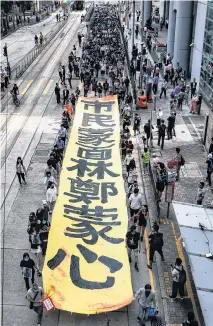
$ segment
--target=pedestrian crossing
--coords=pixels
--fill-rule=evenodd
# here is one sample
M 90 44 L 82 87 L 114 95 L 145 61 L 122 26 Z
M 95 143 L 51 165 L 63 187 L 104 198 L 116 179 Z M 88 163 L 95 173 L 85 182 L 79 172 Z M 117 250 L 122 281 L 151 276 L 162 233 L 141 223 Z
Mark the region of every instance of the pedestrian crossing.
M 53 90 L 52 85 L 53 87 L 53 83 L 57 82 L 57 80 L 51 79 L 46 83 L 46 81 L 45 79 L 41 79 L 37 81 L 36 81 L 32 79 L 26 81 L 20 80 L 17 82 L 18 88 L 19 86 L 20 95 L 23 96 L 25 95 L 30 88 L 30 87 L 32 88 L 30 94 L 35 95 L 37 94 L 39 90 L 43 88 L 42 96 L 43 95 L 49 95 L 51 94 Z M 35 85 L 33 84 L 35 81 Z

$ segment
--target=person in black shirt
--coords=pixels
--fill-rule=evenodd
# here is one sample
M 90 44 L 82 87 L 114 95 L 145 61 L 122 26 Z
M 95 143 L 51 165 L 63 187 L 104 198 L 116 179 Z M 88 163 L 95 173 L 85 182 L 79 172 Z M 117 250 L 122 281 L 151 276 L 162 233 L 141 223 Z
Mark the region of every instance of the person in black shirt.
M 29 283 L 30 278 L 33 285 L 34 282 L 35 268 L 37 269 L 37 268 L 34 261 L 31 259 L 28 253 L 24 253 L 23 256 L 23 258 L 20 263 L 20 268 L 21 266 L 23 276 L 25 281 L 27 292 L 30 288 Z
M 152 269 L 152 265 L 155 252 L 156 251 L 159 253 L 163 262 L 165 261 L 164 258 L 163 251 L 162 253 L 162 248 L 164 243 L 163 242 L 163 234 L 159 232 L 159 226 L 156 224 L 154 224 L 153 232 L 149 235 L 150 242 L 150 251 L 149 249 L 150 254 L 149 261 L 150 259 L 150 264 L 146 266 L 150 269 Z
M 132 250 L 134 251 L 135 261 L 135 269 L 138 273 L 139 270 L 138 265 L 138 243 L 140 238 L 140 234 L 137 232 L 136 231 L 136 226 L 134 225 L 133 224 L 128 232 L 127 231 L 126 238 L 126 242 L 128 250 L 129 261 L 131 264 L 131 254 Z
M 209 154 L 212 154 L 213 152 L 213 138 L 212 136 L 210 145 L 209 150 Z
M 49 158 L 47 162 L 48 167 L 50 165 L 54 166 L 53 167 L 57 172 L 58 175 L 59 171 L 58 163 L 53 154 L 51 153 Z
M 39 234 L 40 236 L 42 252 L 42 255 L 45 256 L 47 248 L 48 236 L 49 235 L 50 223 L 46 220 L 42 220 L 39 226 L 40 226 Z
M 172 139 L 172 130 L 174 129 L 175 123 L 175 116 L 173 112 L 172 112 L 170 116 L 169 116 L 167 120 L 168 122 L 167 130 L 168 140 L 171 139 Z
M 166 124 L 165 126 L 164 120 L 161 120 L 161 124 L 158 129 L 158 146 L 161 146 L 161 150 L 163 150 L 164 146 L 164 141 L 166 129 Z M 160 141 L 162 140 L 162 142 Z M 161 142 L 161 145 L 160 143 Z

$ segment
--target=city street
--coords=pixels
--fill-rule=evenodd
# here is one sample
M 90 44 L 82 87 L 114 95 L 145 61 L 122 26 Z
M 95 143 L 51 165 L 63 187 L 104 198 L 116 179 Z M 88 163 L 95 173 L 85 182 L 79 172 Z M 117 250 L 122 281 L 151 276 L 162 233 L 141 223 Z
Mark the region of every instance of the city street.
M 45 198 L 45 188 L 43 184 L 43 176 L 47 158 L 57 135 L 57 131 L 60 126 L 61 106 L 56 104 L 54 91 L 55 85 L 58 80 L 58 66 L 59 60 L 63 63 L 67 62 L 68 53 L 72 50 L 74 43 L 77 47 L 77 32 L 86 32 L 85 24 L 80 24 L 81 11 L 71 13 L 68 22 L 62 30 L 63 38 L 57 37 L 34 62 L 17 82 L 19 86 L 21 104 L 19 108 L 14 107 L 9 96 L 4 98 L 2 102 L 1 125 L 1 192 L 5 196 L 1 196 L 1 206 L 4 217 L 4 223 L 1 223 L 1 231 L 4 227 L 4 259 L 4 301 L 3 326 L 36 325 L 36 314 L 29 310 L 29 305 L 25 297 L 25 288 L 19 265 L 22 258 L 23 253 L 29 250 L 27 229 L 29 213 L 35 211 L 41 205 L 41 201 Z M 83 326 L 96 324 L 100 325 L 137 325 L 137 305 L 135 301 L 131 306 L 114 312 L 93 316 L 80 316 L 61 311 L 46 313 L 44 317 L 44 325 L 58 326 L 79 325 Z M 140 273 L 135 272 L 133 267 L 132 272 L 133 292 L 135 292 L 143 285 L 150 282 L 156 290 L 160 315 L 163 316 L 161 297 L 157 290 L 159 286 L 157 277 L 153 279 L 147 268 L 147 250 L 144 245 L 140 255 L 139 264 Z M 23 187 L 19 186 L 16 174 L 15 160 L 18 155 L 22 157 L 27 170 L 27 185 Z M 79 80 L 73 80 L 73 89 L 79 84 Z M 41 285 L 41 279 L 37 277 L 36 281 Z M 78 48 L 77 56 L 82 54 Z M 138 165 L 138 174 L 141 171 Z
M 6 66 L 6 59 L 3 55 L 3 47 L 5 43 L 7 44 L 9 61 L 10 63 L 11 69 L 31 50 L 32 50 L 35 45 L 35 41 L 34 38 L 36 34 L 38 37 L 41 31 L 45 38 L 48 33 L 57 25 L 56 14 L 62 14 L 62 9 L 58 9 L 58 10 L 52 13 L 49 17 L 42 21 L 36 24 L 22 27 L 18 29 L 18 30 L 3 38 L 1 48 L 1 64 L 3 67 Z
M 132 326 L 143 325 L 137 320 L 139 304 L 137 298 L 129 305 L 114 311 L 91 315 L 56 309 L 49 312 L 44 311 L 42 322 L 37 324 L 37 313 L 29 308 L 29 302 L 26 296 L 26 288 L 20 265 L 24 253 L 28 252 L 31 258 L 36 261 L 29 239 L 28 229 L 30 212 L 36 212 L 46 198 L 45 170 L 49 156 L 58 137 L 62 114 L 65 108 L 62 95 L 65 88 L 59 77 L 60 63 L 65 64 L 67 84 L 70 94 L 77 95 L 76 88 L 80 88 L 80 96 L 95 98 L 100 101 L 104 94 L 93 86 L 108 81 L 109 85 L 107 96 L 118 95 L 120 118 L 120 150 L 124 140 L 131 140 L 133 145 L 132 155 L 135 162 L 135 174 L 143 204 L 148 205 L 147 224 L 143 237 L 138 240 L 138 272 L 134 265 L 133 248 L 130 266 L 133 295 L 149 283 L 156 297 L 155 306 L 159 312 L 156 322 L 145 321 L 145 326 L 182 326 L 190 310 L 200 322 L 191 326 L 210 326 L 197 293 L 197 289 L 207 292 L 211 292 L 212 283 L 207 290 L 196 285 L 191 264 L 188 258 L 183 235 L 173 206 L 168 205 L 164 189 L 162 196 L 158 198 L 153 161 L 154 156 L 167 167 L 169 162 L 177 160 L 176 148 L 180 148 L 185 161 L 180 168 L 180 179 L 174 182 L 174 196 L 170 202 L 197 207 L 198 186 L 201 181 L 206 183 L 202 203 L 199 207 L 212 208 L 213 198 L 213 188 L 206 177 L 209 145 L 213 136 L 212 125 L 212 114 L 209 108 L 209 93 L 205 94 L 204 77 L 196 76 L 203 98 L 200 114 L 190 114 L 191 97 L 188 105 L 184 103 L 181 110 L 177 110 L 175 125 L 175 135 L 169 140 L 166 132 L 164 148 L 158 144 L 159 130 L 159 107 L 163 112 L 160 122 L 164 119 L 167 126 L 171 111 L 171 94 L 173 87 L 169 81 L 166 90 L 167 96 L 159 97 L 166 70 L 164 62 L 156 75 L 156 65 L 161 59 L 159 53 L 150 49 L 145 40 L 146 31 L 141 38 L 141 26 L 151 14 L 151 8 L 139 1 L 123 4 L 115 2 L 116 7 L 109 7 L 111 17 L 105 21 L 109 29 L 99 36 L 94 20 L 108 6 L 99 3 L 95 9 L 90 22 L 81 20 L 87 9 L 70 11 L 67 21 L 18 80 L 12 75 L 9 90 L 16 83 L 19 88 L 20 107 L 16 107 L 8 90 L 1 101 L 0 137 L 1 149 L 1 253 L 2 301 L 1 326 L 94 326 Z M 42 32 L 45 38 L 57 26 L 56 13 L 62 13 L 62 9 L 57 9 L 50 17 L 35 25 L 22 27 L 2 40 L 1 53 L 1 66 L 6 67 L 6 59 L 2 54 L 3 44 L 7 43 L 11 69 L 35 47 L 34 36 Z M 179 256 L 182 260 L 186 275 L 184 298 L 171 298 L 174 282 L 171 267 Z M 152 100 L 145 108 L 140 107 L 138 99 L 143 93 L 147 94 L 147 81 L 140 88 L 143 64 L 147 70 L 152 66 L 150 74 L 152 99 L 154 95 L 153 83 L 154 77 L 158 76 L 159 84 L 156 94 L 156 102 Z M 132 214 L 131 210 L 135 210 L 129 201 L 129 174 L 126 163 L 116 156 L 112 158 L 114 162 L 121 161 L 123 178 L 118 187 L 124 187 L 127 195 L 123 207 L 128 213 L 128 226 L 140 223 L 134 219 L 137 213 Z M 164 240 L 162 248 L 165 260 L 157 253 L 150 269 L 150 232 L 154 233 L 154 222 L 158 224 Z M 80 58 L 80 78 L 72 71 L 72 89 L 68 86 L 69 56 L 72 50 L 75 58 Z M 137 47 L 140 56 L 142 39 L 146 46 L 146 55 L 142 56 L 139 69 L 134 75 L 130 69 L 135 68 L 138 56 L 133 60 L 133 45 Z M 18 157 L 22 157 L 26 171 L 26 184 L 18 183 L 16 161 Z M 160 32 L 160 23 L 153 23 L 154 28 L 158 28 L 158 42 L 168 43 L 170 33 L 163 23 L 163 30 Z M 125 128 L 123 124 L 127 118 L 123 113 L 127 106 L 131 112 L 129 135 L 125 137 Z M 144 126 L 151 118 L 152 147 L 150 141 L 143 143 L 143 137 L 147 137 Z M 110 50 L 110 44 L 116 42 L 113 32 L 118 32 L 117 44 L 121 44 L 121 53 Z M 71 118 L 68 138 L 74 132 L 78 133 L 77 129 L 73 128 L 74 121 L 79 128 L 80 122 L 75 120 L 76 112 Z M 147 173 L 144 161 L 144 148 L 148 145 L 150 155 Z M 61 103 L 57 104 L 55 90 L 56 82 L 60 85 Z M 134 120 L 137 114 L 140 118 L 139 132 L 135 137 Z M 190 85 L 195 69 L 190 62 L 193 73 L 183 78 L 185 83 Z M 57 197 L 65 184 L 58 174 Z M 35 281 L 40 286 L 45 287 L 41 276 L 35 273 Z M 169 19 L 168 1 L 165 1 L 164 18 Z M 136 23 L 132 16 L 134 5 L 139 17 Z M 188 69 L 187 62 L 180 55 L 178 59 L 184 67 Z M 104 305 L 105 301 L 103 290 L 99 287 L 103 300 L 96 305 Z M 208 240 L 208 253 L 212 252 L 212 242 Z M 70 292 L 73 301 L 83 302 L 81 297 L 75 298 Z M 73 254 L 73 243 L 70 241 L 69 255 Z M 82 45 L 79 48 L 79 34 L 83 34 Z M 48 213 L 50 223 L 57 215 Z M 107 44 L 101 43 L 101 35 L 107 38 Z M 91 52 L 96 46 L 97 55 L 92 57 Z M 141 6 L 146 17 L 141 21 Z M 42 270 L 45 258 L 40 253 Z M 136 38 L 135 28 L 137 24 L 140 31 Z M 127 76 L 130 81 L 129 86 L 124 85 Z M 115 78 L 119 86 L 113 80 L 113 72 L 117 73 Z M 163 5 L 161 0 L 152 8 Z M 177 84 L 183 81 L 181 77 L 177 77 Z M 133 95 L 133 100 L 128 102 L 129 94 Z M 175 56 L 174 66 L 176 70 L 177 60 Z M 122 99 L 122 87 L 126 87 Z M 78 177 L 83 173 L 80 166 Z M 89 83 L 86 78 L 86 74 L 90 75 Z M 70 159 L 74 157 L 71 148 Z M 97 157 L 100 151 L 95 148 Z M 130 213 L 134 218 L 130 222 Z M 127 241 L 125 248 L 130 248 Z M 166 186 L 169 182 L 167 175 Z M 96 68 L 97 61 L 100 67 Z M 205 258 L 206 252 L 201 255 Z

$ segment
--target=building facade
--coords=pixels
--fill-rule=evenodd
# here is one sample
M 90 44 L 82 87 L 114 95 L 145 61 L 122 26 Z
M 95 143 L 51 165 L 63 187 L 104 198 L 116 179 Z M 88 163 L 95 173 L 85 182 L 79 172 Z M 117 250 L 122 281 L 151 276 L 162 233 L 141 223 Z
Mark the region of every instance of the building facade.
M 204 33 L 203 45 L 202 58 L 201 65 L 200 80 L 200 84 L 199 91 L 200 91 L 207 102 L 208 103 L 213 97 L 213 1 L 208 1 L 207 6 L 206 15 L 206 19 Z

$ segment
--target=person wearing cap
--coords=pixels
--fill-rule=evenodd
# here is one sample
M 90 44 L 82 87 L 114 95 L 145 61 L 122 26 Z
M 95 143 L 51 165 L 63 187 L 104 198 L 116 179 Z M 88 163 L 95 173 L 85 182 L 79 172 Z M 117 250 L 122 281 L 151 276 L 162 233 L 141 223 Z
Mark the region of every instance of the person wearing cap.
M 43 221 L 41 220 L 47 220 L 48 222 L 49 216 L 49 208 L 47 204 L 47 201 L 46 200 L 42 200 L 42 206 L 37 209 L 36 214 L 37 220 Z
M 213 171 L 213 160 L 211 152 L 209 155 L 208 153 L 208 158 L 206 162 L 207 164 L 207 174 L 206 181 L 208 181 L 210 188 L 211 186 L 211 175 Z
M 136 226 L 134 225 L 132 225 L 126 235 L 126 244 L 128 251 L 129 262 L 131 263 L 131 254 L 132 250 L 134 252 L 135 262 L 135 269 L 138 273 L 139 270 L 138 265 L 138 249 L 140 237 L 140 233 L 136 232 Z

